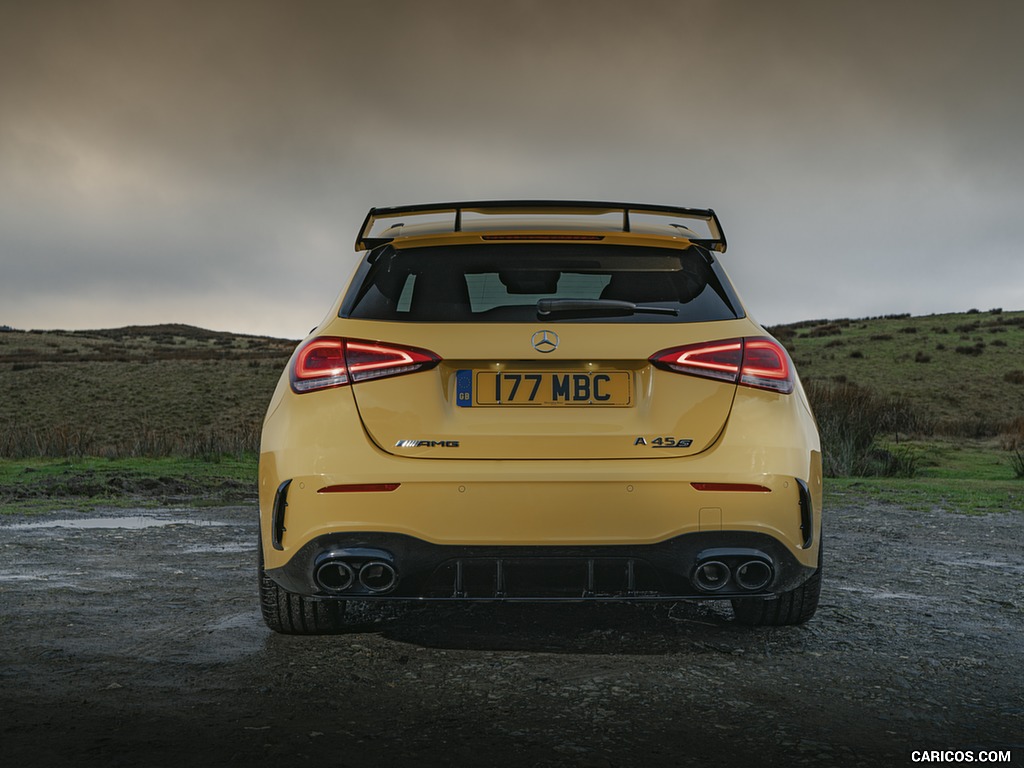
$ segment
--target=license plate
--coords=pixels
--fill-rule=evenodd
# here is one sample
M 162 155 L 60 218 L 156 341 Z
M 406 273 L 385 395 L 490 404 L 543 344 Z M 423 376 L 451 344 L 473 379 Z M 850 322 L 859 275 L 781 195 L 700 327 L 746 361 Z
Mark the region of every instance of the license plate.
M 459 370 L 457 374 L 457 404 L 461 406 L 589 406 L 622 407 L 631 405 L 631 373 L 626 371 L 570 372 L 534 371 L 502 372 Z

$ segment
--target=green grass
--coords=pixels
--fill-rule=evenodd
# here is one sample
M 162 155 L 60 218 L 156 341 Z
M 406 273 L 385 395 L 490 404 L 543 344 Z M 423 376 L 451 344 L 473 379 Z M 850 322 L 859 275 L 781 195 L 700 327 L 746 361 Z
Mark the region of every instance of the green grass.
M 240 457 L 222 457 L 209 461 L 176 457 L 115 459 L 91 458 L 69 459 L 0 459 L 0 514 L 15 512 L 28 513 L 64 509 L 87 510 L 99 507 L 160 507 L 182 505 L 256 504 L 256 456 L 252 454 Z
M 999 441 L 994 439 L 965 440 L 952 438 L 935 437 L 927 439 L 903 440 L 900 445 L 916 457 L 919 477 L 946 480 L 975 480 L 981 482 L 1018 482 L 1024 489 L 1024 481 L 1016 479 L 1009 453 L 1001 448 Z
M 1024 479 L 1017 477 L 1009 454 L 993 439 L 975 439 L 967 440 L 941 437 L 900 441 L 897 445 L 893 435 L 884 445 L 889 449 L 903 450 L 913 457 L 917 471 L 913 478 L 827 478 L 825 482 L 826 505 L 855 502 L 861 498 L 897 504 L 905 508 L 924 511 L 939 509 L 967 514 L 998 512 L 1024 511 Z
M 938 509 L 961 514 L 976 515 L 998 512 L 1024 512 L 1024 482 L 1018 481 L 995 482 L 975 479 L 905 478 L 831 478 L 825 482 L 825 516 L 830 507 L 868 501 L 897 505 L 910 510 L 927 511 Z

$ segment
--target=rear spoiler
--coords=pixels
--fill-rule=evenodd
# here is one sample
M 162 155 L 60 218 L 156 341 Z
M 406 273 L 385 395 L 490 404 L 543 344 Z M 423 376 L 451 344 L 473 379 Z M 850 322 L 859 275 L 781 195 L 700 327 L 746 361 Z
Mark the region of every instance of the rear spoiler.
M 379 220 L 434 215 L 428 222 L 438 227 L 432 234 L 459 233 L 463 231 L 462 220 L 464 212 L 487 215 L 587 216 L 622 212 L 621 225 L 608 228 L 607 233 L 631 233 L 631 216 L 648 215 L 703 222 L 711 237 L 686 237 L 692 242 L 721 253 L 726 252 L 727 242 L 718 217 L 713 210 L 659 205 L 589 201 L 527 200 L 493 200 L 485 201 L 439 203 L 377 208 L 370 208 L 355 243 L 356 251 L 369 250 L 390 242 L 400 235 L 386 236 L 387 227 L 378 235 L 370 236 Z M 540 224 L 539 229 L 555 228 L 559 231 L 575 229 L 571 223 L 560 220 L 555 227 Z M 453 213 L 452 223 L 438 222 L 436 214 Z M 591 234 L 595 231 L 592 224 L 581 229 Z

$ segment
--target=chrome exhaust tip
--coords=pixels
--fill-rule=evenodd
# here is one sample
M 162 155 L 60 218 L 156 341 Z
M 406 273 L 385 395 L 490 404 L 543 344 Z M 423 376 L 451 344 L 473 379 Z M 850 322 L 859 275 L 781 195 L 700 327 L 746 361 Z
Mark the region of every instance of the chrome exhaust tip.
M 356 576 L 351 566 L 343 560 L 334 559 L 325 561 L 316 569 L 315 576 L 316 583 L 323 591 L 331 593 L 340 593 L 349 589 L 355 582 Z
M 773 570 L 769 564 L 761 560 L 751 560 L 744 563 L 737 568 L 734 575 L 737 584 L 744 590 L 753 591 L 761 590 L 771 582 L 773 575 Z
M 720 590 L 727 585 L 730 578 L 730 568 L 724 563 L 717 560 L 708 560 L 699 564 L 694 572 L 693 581 L 703 591 L 712 592 Z
M 383 593 L 392 590 L 397 582 L 397 572 L 391 564 L 381 561 L 371 561 L 361 567 L 358 577 L 359 583 L 367 590 L 374 593 Z

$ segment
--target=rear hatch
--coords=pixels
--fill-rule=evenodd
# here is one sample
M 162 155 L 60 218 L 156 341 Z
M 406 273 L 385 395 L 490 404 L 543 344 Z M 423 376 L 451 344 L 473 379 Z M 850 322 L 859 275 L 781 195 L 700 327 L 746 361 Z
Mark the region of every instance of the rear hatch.
M 441 362 L 413 373 L 402 367 L 380 379 L 355 380 L 353 391 L 367 435 L 385 452 L 408 457 L 479 459 L 614 459 L 688 456 L 707 449 L 724 429 L 734 399 L 736 382 L 692 377 L 651 365 L 650 356 L 669 347 L 748 336 L 753 328 L 712 252 L 681 239 L 670 244 L 542 241 L 537 242 L 437 245 L 404 248 L 385 243 L 366 256 L 339 310 L 339 319 L 320 330 L 337 336 L 426 350 Z
M 366 433 L 380 449 L 394 455 L 436 459 L 615 459 L 689 456 L 707 449 L 719 437 L 728 419 L 737 385 L 733 383 L 693 377 L 658 369 L 647 358 L 661 349 L 703 340 L 712 329 L 700 326 L 657 327 L 580 325 L 539 328 L 517 325 L 481 327 L 418 325 L 414 333 L 392 326 L 370 336 L 365 327 L 345 328 L 379 340 L 381 332 L 390 332 L 387 344 L 427 347 L 443 360 L 433 369 L 388 378 L 356 382 L 352 388 Z M 743 321 L 716 324 L 715 332 L 727 337 L 750 331 Z M 538 352 L 535 345 L 558 343 L 552 352 Z

